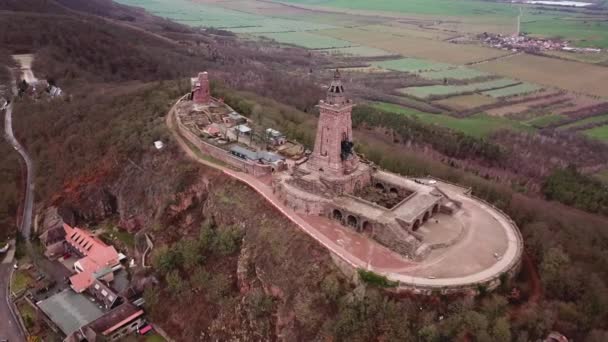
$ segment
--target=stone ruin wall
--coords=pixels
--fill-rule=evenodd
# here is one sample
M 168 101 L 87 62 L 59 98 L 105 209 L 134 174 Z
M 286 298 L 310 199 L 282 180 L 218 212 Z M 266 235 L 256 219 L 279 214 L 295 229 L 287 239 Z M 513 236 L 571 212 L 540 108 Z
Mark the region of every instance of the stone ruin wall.
M 180 134 L 204 153 L 229 165 L 257 177 L 264 176 L 272 174 L 272 166 L 260 164 L 238 158 L 232 155 L 227 151 L 204 141 L 202 138 L 198 137 L 182 124 L 180 119 L 176 116 L 177 126 Z

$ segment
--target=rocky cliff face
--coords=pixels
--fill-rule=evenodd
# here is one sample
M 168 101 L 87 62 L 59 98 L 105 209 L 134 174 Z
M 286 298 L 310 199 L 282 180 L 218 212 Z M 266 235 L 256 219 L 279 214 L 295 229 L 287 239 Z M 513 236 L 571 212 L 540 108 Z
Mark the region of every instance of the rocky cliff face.
M 329 254 L 261 198 L 250 188 L 214 170 L 198 166 L 185 159 L 169 145 L 168 150 L 148 153 L 140 164 L 129 163 L 119 172 L 93 182 L 73 185 L 69 193 L 61 194 L 55 202 L 63 219 L 73 224 L 89 226 L 109 219 L 130 232 L 145 231 L 153 238 L 155 247 L 150 260 L 155 268 L 134 271 L 134 284 L 144 283 L 148 297 L 152 293 L 156 300 L 148 300 L 150 317 L 178 341 L 209 340 L 274 341 L 298 341 L 319 339 L 323 330 L 324 317 L 334 310 L 321 288 L 328 278 L 338 287 L 347 287 L 331 260 Z M 163 271 L 159 256 L 173 250 L 176 261 L 169 271 Z M 196 264 L 189 265 L 194 243 Z M 55 217 L 55 209 L 43 217 Z M 158 285 L 147 280 L 159 279 Z M 206 238 L 211 242 L 201 247 Z
M 201 236 L 213 234 L 218 237 L 210 251 L 202 251 L 203 261 L 193 268 L 182 264 L 177 267 L 179 278 L 185 285 L 177 294 L 171 289 L 175 280 L 171 274 L 165 275 L 166 285 L 155 288 L 159 293 L 158 303 L 150 308 L 153 318 L 178 340 L 243 340 L 248 341 L 265 340 L 299 341 L 320 339 L 325 316 L 333 311 L 321 286 L 328 279 L 335 280 L 337 287 L 344 286 L 328 252 L 257 196 L 253 190 L 223 175 L 202 173 L 196 180 L 175 196 L 173 203 L 165 208 L 162 227 L 153 233 L 160 250 L 165 246 L 172 250 L 180 250 L 187 265 L 186 241 L 201 241 Z M 227 232 L 236 232 L 239 240 L 235 249 L 228 251 L 221 249 Z M 206 279 L 198 276 L 201 271 L 209 275 Z

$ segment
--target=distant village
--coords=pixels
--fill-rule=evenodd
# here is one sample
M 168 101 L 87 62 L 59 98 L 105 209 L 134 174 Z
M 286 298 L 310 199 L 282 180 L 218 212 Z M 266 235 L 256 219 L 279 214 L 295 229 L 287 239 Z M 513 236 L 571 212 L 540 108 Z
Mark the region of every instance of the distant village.
M 517 35 L 508 35 L 496 34 L 484 32 L 477 37 L 485 44 L 494 48 L 507 50 L 529 52 L 531 53 L 545 51 L 562 51 L 571 52 L 594 53 L 598 53 L 602 51 L 601 49 L 593 48 L 570 47 L 568 41 L 563 40 L 544 38 L 537 38 L 528 36 L 523 34 Z

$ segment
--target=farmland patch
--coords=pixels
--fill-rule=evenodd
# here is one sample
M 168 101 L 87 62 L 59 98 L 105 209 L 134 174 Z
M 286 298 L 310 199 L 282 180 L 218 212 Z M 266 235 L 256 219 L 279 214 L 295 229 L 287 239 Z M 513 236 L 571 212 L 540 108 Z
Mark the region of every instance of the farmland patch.
M 470 95 L 456 96 L 434 102 L 434 103 L 450 108 L 450 109 L 459 111 L 462 110 L 467 110 L 490 104 L 496 103 L 496 99 L 488 96 L 477 94 L 472 94 Z
M 274 40 L 280 43 L 302 46 L 308 49 L 321 49 L 340 48 L 353 46 L 354 44 L 350 42 L 330 37 L 322 36 L 313 33 L 305 32 L 283 32 L 279 33 L 264 33 L 263 36 Z
M 479 114 L 464 118 L 457 118 L 446 115 L 425 113 L 408 108 L 388 103 L 375 103 L 371 105 L 383 110 L 400 114 L 417 119 L 424 123 L 433 124 L 455 130 L 471 136 L 480 137 L 485 137 L 497 131 L 504 129 L 519 131 L 532 131 L 532 128 L 515 121 L 504 118 L 491 117 L 484 114 Z
M 478 78 L 483 77 L 487 77 L 492 76 L 484 72 L 473 69 L 461 67 L 451 69 L 435 71 L 423 72 L 420 73 L 420 76 L 424 78 L 434 80 L 449 79 L 466 80 Z
M 530 120 L 526 121 L 526 123 L 534 127 L 540 128 L 544 128 L 549 126 L 554 125 L 566 119 L 567 119 L 567 117 L 562 115 L 556 114 L 549 114 L 551 115 L 546 115 L 540 116 Z
M 583 131 L 584 134 L 590 138 L 606 142 L 608 142 L 608 125 L 602 125 L 604 126 L 600 126 L 596 127 Z
M 324 50 L 330 55 L 346 56 L 365 57 L 373 57 L 386 56 L 393 55 L 393 53 L 389 52 L 383 50 L 370 47 L 362 46 L 353 46 L 349 47 L 339 48 Z
M 600 115 L 587 118 L 571 123 L 558 127 L 559 130 L 572 129 L 576 129 L 590 124 L 599 123 L 603 122 L 608 121 L 608 114 L 603 114 L 605 115 Z
M 356 28 L 339 28 L 341 29 L 321 30 L 316 33 L 350 41 L 361 45 L 373 47 L 410 57 L 433 60 L 439 62 L 460 65 L 494 58 L 510 54 L 510 52 L 475 45 L 465 44 L 457 44 L 444 41 L 407 36 L 403 36 L 387 33 L 372 31 Z
M 472 66 L 477 69 L 507 77 L 512 77 L 538 84 L 554 86 L 563 89 L 604 97 L 608 97 L 608 87 L 606 87 L 606 80 L 608 80 L 608 68 L 590 64 L 561 60 L 545 57 L 523 54 Z
M 328 24 L 288 19 L 269 17 L 225 8 L 204 3 L 196 3 L 184 0 L 117 0 L 119 3 L 128 5 L 141 7 L 158 16 L 170 19 L 183 24 L 191 26 L 213 27 L 228 30 L 238 33 L 280 32 L 291 31 L 303 31 L 335 28 L 335 26 Z
M 403 59 L 390 60 L 377 62 L 373 62 L 372 65 L 383 68 L 396 71 L 415 73 L 426 71 L 433 71 L 449 69 L 454 66 L 448 64 L 442 63 L 438 63 L 426 60 L 414 58 L 401 58 Z
M 542 89 L 542 87 L 533 84 L 527 83 L 523 83 L 509 87 L 493 90 L 483 92 L 484 95 L 490 96 L 496 98 L 502 98 L 531 93 L 538 91 Z
M 398 90 L 401 93 L 424 99 L 436 96 L 446 96 L 463 94 L 465 93 L 482 91 L 497 88 L 506 87 L 517 84 L 517 81 L 509 79 L 501 79 L 464 85 L 441 85 L 427 86 L 403 88 Z

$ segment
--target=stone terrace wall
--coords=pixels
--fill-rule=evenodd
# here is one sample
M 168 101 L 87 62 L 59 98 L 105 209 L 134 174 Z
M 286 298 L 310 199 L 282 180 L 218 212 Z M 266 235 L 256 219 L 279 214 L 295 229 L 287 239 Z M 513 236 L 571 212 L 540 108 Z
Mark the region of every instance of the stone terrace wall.
M 517 237 L 518 245 L 518 255 L 499 273 L 497 273 L 492 276 L 477 282 L 463 285 L 449 286 L 438 286 L 420 285 L 400 282 L 395 292 L 409 291 L 418 294 L 430 295 L 434 292 L 439 292 L 443 294 L 466 293 L 477 295 L 480 291 L 480 287 L 484 287 L 488 292 L 494 290 L 500 286 L 502 281 L 514 278 L 519 272 L 521 268 L 523 251 L 524 250 L 523 237 L 516 223 L 505 213 L 500 209 L 484 200 L 473 195 L 469 192 L 467 196 L 490 207 L 507 220 L 513 228 Z M 468 189 L 456 184 L 448 183 L 466 189 Z M 440 179 L 434 178 L 441 182 L 445 182 Z

